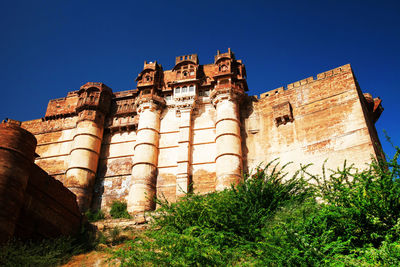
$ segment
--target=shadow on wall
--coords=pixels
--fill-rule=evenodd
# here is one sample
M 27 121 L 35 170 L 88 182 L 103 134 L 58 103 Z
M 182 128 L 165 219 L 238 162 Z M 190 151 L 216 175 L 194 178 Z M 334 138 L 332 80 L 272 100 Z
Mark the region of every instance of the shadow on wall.
M 249 127 L 249 117 L 253 114 L 254 110 L 253 106 L 253 102 L 258 102 L 258 99 L 254 96 L 246 96 L 241 105 L 240 112 L 240 118 L 242 126 L 241 128 L 241 132 L 242 140 L 241 139 L 242 153 L 243 173 L 249 173 L 248 164 L 249 166 L 247 156 L 249 152 L 246 141 L 248 137 L 247 130 Z
M 19 238 L 24 240 L 29 239 L 51 238 L 63 235 L 69 235 L 76 234 L 80 229 L 82 221 L 82 216 L 79 210 L 76 200 L 76 196 L 70 191 L 59 181 L 50 176 L 42 169 L 34 163 L 36 145 L 37 143 L 36 138 L 29 132 L 20 127 L 21 123 L 13 120 L 7 120 L 0 123 L 0 239 L 0 243 L 6 242 L 13 237 Z

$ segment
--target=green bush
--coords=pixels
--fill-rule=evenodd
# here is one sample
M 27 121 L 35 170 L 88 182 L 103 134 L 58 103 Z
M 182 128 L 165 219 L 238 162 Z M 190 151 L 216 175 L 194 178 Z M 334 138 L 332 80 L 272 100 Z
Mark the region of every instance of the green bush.
M 18 240 L 14 240 L 0 246 L 0 266 L 8 266 L 12 267 L 17 266 L 57 266 L 66 263 L 74 255 L 86 252 L 94 249 L 97 243 L 94 234 L 82 227 L 82 231 L 75 237 L 63 237 L 52 239 L 46 239 L 39 241 L 27 241 L 23 242 Z
M 177 203 L 159 202 L 161 207 L 151 230 L 134 240 L 127 243 L 126 247 L 115 252 L 114 257 L 121 259 L 121 265 L 169 265 L 174 266 L 201 265 L 221 266 L 232 265 L 267 266 L 317 266 L 321 265 L 358 266 L 400 266 L 400 166 L 398 162 L 400 151 L 398 147 L 394 158 L 388 161 L 373 161 L 367 170 L 359 171 L 347 164 L 335 170 L 324 170 L 322 177 L 309 174 L 304 167 L 295 176 L 289 178 L 270 163 L 265 169 L 260 169 L 235 188 L 205 195 L 189 194 Z M 314 180 L 313 186 L 305 182 L 304 176 Z
M 123 202 L 119 201 L 113 201 L 110 211 L 110 216 L 113 218 L 124 218 L 128 219 L 131 218 L 127 210 L 127 204 Z
M 382 162 L 373 161 L 368 169 L 360 172 L 353 168 L 345 165 L 340 169 L 330 171 L 329 177 L 325 171 L 322 177 L 312 176 L 316 183 L 316 191 L 321 203 L 310 203 L 277 214 L 273 221 L 275 222 L 273 227 L 266 227 L 263 231 L 265 238 L 259 245 L 259 249 L 262 253 L 258 260 L 264 263 L 278 263 L 282 265 L 290 265 L 297 262 L 306 265 L 326 264 L 331 265 L 347 263 L 344 265 L 400 265 L 400 248 L 399 244 L 400 232 L 400 167 L 398 163 L 399 149 L 394 158 L 388 162 Z
M 258 169 L 256 173 L 246 179 L 235 188 L 205 195 L 189 194 L 177 203 L 169 203 L 165 201 L 158 201 L 161 207 L 158 211 L 159 216 L 155 218 L 153 229 L 144 236 L 128 243 L 130 250 L 119 250 L 114 255 L 122 259 L 122 264 L 133 265 L 141 265 L 151 263 L 155 265 L 224 265 L 228 263 L 240 262 L 249 255 L 253 255 L 254 245 L 263 238 L 262 233 L 263 228 L 279 209 L 290 203 L 301 203 L 313 195 L 313 189 L 298 173 L 291 178 L 287 178 L 285 173 L 270 162 L 264 169 Z
M 104 212 L 103 214 L 102 210 L 97 210 L 99 211 L 94 212 L 90 210 L 89 210 L 85 212 L 85 216 L 86 216 L 89 222 L 95 222 L 101 220 L 103 220 L 105 217 Z

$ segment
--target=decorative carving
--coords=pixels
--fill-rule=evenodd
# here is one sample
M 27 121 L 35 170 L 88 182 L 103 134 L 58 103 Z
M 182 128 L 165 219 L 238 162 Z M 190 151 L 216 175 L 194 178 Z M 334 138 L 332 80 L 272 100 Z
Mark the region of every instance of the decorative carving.
M 240 87 L 233 84 L 229 84 L 229 86 L 220 87 L 216 86 L 216 88 L 211 92 L 210 97 L 214 106 L 216 106 L 220 101 L 225 100 L 232 101 L 236 101 L 240 102 L 241 101 L 244 94 L 244 90 L 240 88 Z
M 294 118 L 293 119 L 292 108 L 289 102 L 284 102 L 284 103 L 277 105 L 273 106 L 273 115 L 275 123 L 277 127 L 281 125 L 281 124 L 285 124 L 289 122 L 293 122 Z
M 97 110 L 101 111 L 104 115 L 108 114 L 112 96 L 112 90 L 103 83 L 99 83 L 89 82 L 82 86 L 78 93 L 79 99 L 76 108 L 76 112 L 78 113 L 84 110 Z
M 370 119 L 375 123 L 379 118 L 383 111 L 384 110 L 381 104 L 382 100 L 379 97 L 373 98 L 371 94 L 367 93 L 365 93 L 363 94 L 366 101 L 366 104 Z
M 141 71 L 136 79 L 137 83 L 137 87 L 140 91 L 141 88 L 151 87 L 160 88 L 162 80 L 163 72 L 162 66 L 155 61 L 156 62 L 149 62 L 145 61 L 143 70 Z

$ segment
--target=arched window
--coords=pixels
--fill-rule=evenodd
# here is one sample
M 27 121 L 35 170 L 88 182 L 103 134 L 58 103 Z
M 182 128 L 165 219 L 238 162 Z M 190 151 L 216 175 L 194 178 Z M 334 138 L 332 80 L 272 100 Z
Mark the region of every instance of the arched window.
M 183 86 L 182 89 L 182 93 L 187 93 L 187 88 L 188 90 L 187 86 Z
M 194 85 L 190 85 L 189 87 L 189 91 L 190 93 L 194 93 L 195 89 L 195 86 Z
M 181 90 L 181 89 L 182 88 L 178 87 L 176 88 L 175 89 L 175 94 L 180 94 Z

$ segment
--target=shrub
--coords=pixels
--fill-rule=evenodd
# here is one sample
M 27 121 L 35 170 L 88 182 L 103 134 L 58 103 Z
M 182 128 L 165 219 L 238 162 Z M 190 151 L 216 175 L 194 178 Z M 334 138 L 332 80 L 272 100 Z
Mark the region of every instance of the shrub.
M 18 240 L 14 240 L 0 246 L 0 266 L 56 266 L 67 262 L 71 256 L 85 252 L 94 249 L 96 241 L 93 233 L 83 228 L 81 231 L 76 237 L 63 237 L 52 239 L 46 239 L 39 241 L 27 241 L 23 242 Z
M 322 203 L 318 204 L 315 202 L 308 205 L 303 205 L 276 215 L 274 226 L 263 228 L 265 238 L 259 245 L 259 249 L 262 253 L 258 260 L 266 264 L 274 262 L 283 265 L 290 265 L 296 262 L 305 265 L 325 264 L 366 265 L 397 265 L 400 261 L 400 248 L 399 244 L 400 232 L 400 167 L 398 163 L 399 149 L 391 161 L 373 161 L 367 170 L 359 171 L 345 164 L 342 168 L 330 171 L 328 177 L 325 170 L 322 177 L 312 176 L 316 183 L 317 191 Z
M 286 179 L 286 175 L 282 170 L 278 170 L 277 165 L 271 163 L 262 169 L 258 169 L 254 175 L 248 177 L 235 188 L 231 188 L 220 192 L 214 192 L 207 195 L 188 194 L 177 203 L 169 203 L 165 201 L 158 201 L 161 207 L 158 211 L 159 216 L 155 218 L 153 229 L 144 236 L 128 243 L 130 250 L 119 250 L 114 256 L 121 258 L 123 264 L 134 265 L 142 265 L 150 262 L 156 265 L 223 265 L 227 263 L 241 261 L 245 257 L 252 254 L 256 243 L 262 239 L 262 229 L 280 208 L 290 203 L 300 203 L 313 195 L 313 190 L 298 173 L 291 178 Z
M 101 220 L 103 220 L 105 217 L 103 212 L 101 211 L 103 210 L 99 210 L 95 212 L 94 212 L 90 210 L 89 210 L 85 212 L 85 216 L 86 216 L 89 222 L 95 222 Z
M 119 201 L 113 201 L 110 211 L 110 216 L 113 218 L 124 218 L 128 219 L 131 218 L 127 210 L 127 204 L 123 202 Z
M 364 266 L 397 266 L 400 262 L 400 166 L 398 162 L 400 151 L 398 147 L 394 158 L 388 161 L 373 161 L 366 170 L 360 171 L 346 164 L 335 170 L 323 170 L 323 176 L 310 175 L 304 167 L 293 178 L 287 178 L 283 171 L 270 164 L 264 169 L 258 169 L 256 173 L 234 188 L 203 195 L 189 194 L 177 203 L 160 202 L 159 216 L 155 218 L 152 230 L 133 241 L 128 242 L 126 247 L 115 252 L 114 257 L 121 258 L 121 265 L 170 265 L 175 266 L 198 265 L 224 266 L 229 265 L 268 266 L 313 266 L 317 265 Z M 306 174 L 315 181 L 314 185 L 308 185 L 301 174 Z

